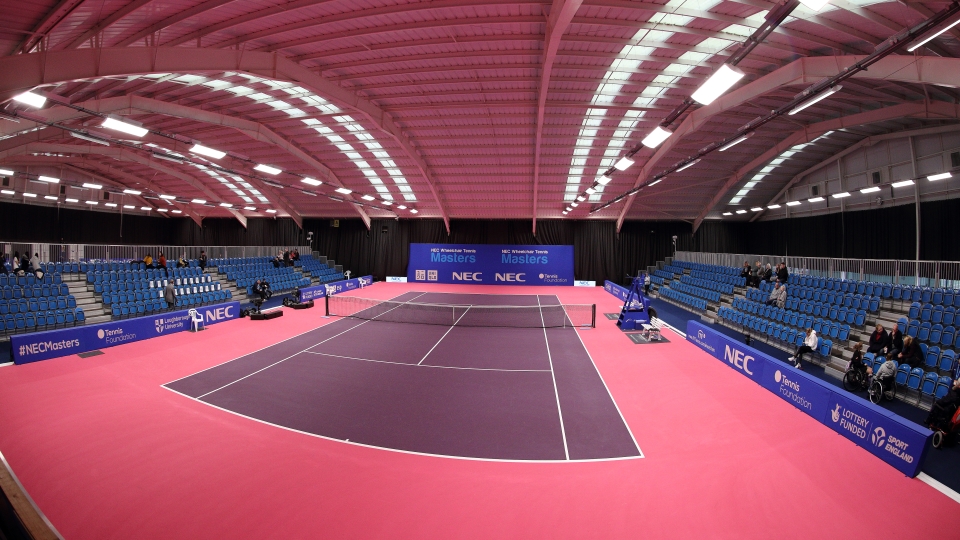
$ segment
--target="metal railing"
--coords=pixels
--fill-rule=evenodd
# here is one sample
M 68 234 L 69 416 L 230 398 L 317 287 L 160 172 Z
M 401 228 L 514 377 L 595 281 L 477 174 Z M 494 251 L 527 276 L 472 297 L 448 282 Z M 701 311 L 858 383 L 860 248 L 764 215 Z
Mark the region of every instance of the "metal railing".
M 37 252 L 42 262 L 68 262 L 84 260 L 117 260 L 122 261 L 141 260 L 148 254 L 156 258 L 160 252 L 164 253 L 168 260 L 174 260 L 184 254 L 189 259 L 196 259 L 202 251 L 206 251 L 207 259 L 222 258 L 236 258 L 274 256 L 280 251 L 296 249 L 305 255 L 312 252 L 310 246 L 182 246 L 160 245 L 108 245 L 74 244 L 54 244 L 11 242 L 0 241 L 0 248 L 10 259 L 15 252 L 32 254 Z
M 748 261 L 752 265 L 757 261 L 775 266 L 781 262 L 785 262 L 791 274 L 807 275 L 821 277 L 897 284 L 960 289 L 960 261 L 930 261 L 851 259 L 742 254 L 677 251 L 673 259 L 691 262 L 724 266 L 741 267 L 744 261 Z

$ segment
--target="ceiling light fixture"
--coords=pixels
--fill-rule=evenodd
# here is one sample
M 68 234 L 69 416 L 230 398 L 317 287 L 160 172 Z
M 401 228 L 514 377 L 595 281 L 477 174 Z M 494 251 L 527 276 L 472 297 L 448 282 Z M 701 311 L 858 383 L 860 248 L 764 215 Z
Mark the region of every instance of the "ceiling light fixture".
M 70 203 L 77 203 L 79 202 L 78 199 L 72 198 L 67 198 L 66 197 L 65 202 Z
M 70 131 L 69 135 L 75 138 L 83 140 L 89 142 L 106 146 L 111 146 L 110 142 L 106 140 L 88 135 L 81 133 Z
M 653 186 L 663 181 L 663 178 L 660 178 L 649 184 L 647 185 L 649 186 Z
M 14 171 L 5 169 L 0 169 L 0 176 L 12 176 L 15 174 Z
M 574 208 L 575 208 L 579 206 L 579 203 L 574 202 L 569 205 Z
M 24 195 L 24 197 L 32 198 L 36 198 L 38 194 L 26 192 L 22 195 Z
M 184 160 L 158 153 L 152 153 L 152 156 L 155 158 L 171 162 L 179 164 L 184 164 Z
M 761 207 L 754 207 L 750 209 L 752 210 L 750 211 L 754 212 L 758 212 L 763 210 L 763 208 Z
M 772 204 L 767 206 L 767 209 L 777 209 L 781 208 L 781 205 L 777 204 Z
M 169 200 L 175 200 L 176 198 L 176 196 L 168 195 L 164 195 L 162 194 L 158 196 L 162 199 Z
M 148 211 L 148 212 L 152 210 L 152 208 L 150 207 L 140 207 L 140 210 L 144 211 Z
M 833 194 L 832 197 L 836 199 L 847 198 L 845 197 L 849 197 L 852 195 L 848 192 L 840 192 L 842 193 Z
M 655 129 L 642 140 L 643 145 L 649 148 L 656 148 L 663 142 L 672 135 L 672 132 L 658 125 Z
M 743 214 L 747 213 L 747 211 L 742 209 L 736 211 L 736 214 Z
M 929 176 L 926 178 L 930 181 L 935 181 L 952 178 L 952 174 L 949 172 L 944 172 L 946 173 L 942 173 Z
M 177 214 L 181 214 L 182 212 L 181 210 L 175 209 L 171 211 L 173 212 L 171 213 Z
M 789 112 L 788 115 L 794 115 L 811 106 L 829 97 L 843 89 L 841 85 L 836 85 L 831 87 L 805 102 L 799 105 Z
M 322 184 L 323 182 L 312 178 L 306 177 L 305 177 L 301 179 L 301 182 L 313 186 L 318 186 Z
M 86 204 L 93 206 L 100 204 L 97 202 L 99 201 L 86 200 L 85 203 Z
M 906 187 L 912 185 L 914 185 L 914 181 L 912 179 L 908 179 L 899 182 L 893 183 L 892 186 L 894 188 Z
M 408 208 L 404 205 L 398 205 L 397 208 L 401 210 L 404 210 Z
M 680 172 L 685 170 L 695 165 L 701 161 L 699 158 L 677 169 L 675 172 Z
M 576 198 L 576 199 L 578 202 L 582 202 L 586 200 L 586 197 L 582 195 L 581 195 Z
M 194 204 L 206 204 L 207 201 L 203 199 L 194 199 L 190 201 L 190 202 Z
M 38 178 L 39 181 L 50 183 L 59 183 L 60 179 L 57 178 L 40 175 Z
M 128 121 L 126 121 L 114 116 L 108 116 L 101 125 L 102 127 L 122 132 L 139 138 L 145 136 L 149 131 L 138 124 Z
M 252 207 L 246 206 L 248 207 L 243 207 L 243 210 L 248 211 L 254 211 L 258 210 L 254 207 Z
M 45 104 L 47 98 L 31 91 L 27 91 L 12 98 L 13 100 L 33 107 L 40 108 Z
M 58 200 L 58 197 L 47 195 L 43 198 L 47 200 L 51 200 L 55 201 Z
M 814 11 L 818 11 L 824 7 L 828 2 L 828 0 L 800 0 L 800 4 L 801 3 Z
M 281 184 L 267 180 L 262 180 L 264 184 L 265 184 L 274 188 L 280 189 L 284 189 L 285 186 Z
M 801 201 L 789 201 L 785 203 L 787 204 L 786 205 L 790 207 L 800 205 L 801 203 Z
M 746 140 L 754 135 L 754 132 L 749 132 L 720 147 L 718 151 L 722 152 L 727 150 Z
M 594 194 L 598 191 L 595 188 L 591 187 L 590 187 L 586 189 L 585 192 L 590 195 Z
M 134 209 L 137 208 L 133 205 L 124 205 L 123 208 L 126 209 Z M 67 202 L 76 202 L 76 200 L 74 199 L 67 199 Z
M 228 208 L 232 208 L 232 204 L 223 202 L 218 205 L 221 207 Z
M 921 47 L 930 41 L 936 38 L 960 23 L 960 18 L 958 20 L 941 29 L 920 42 L 908 48 L 908 52 L 912 52 Z
M 875 193 L 873 192 L 878 192 L 882 189 L 881 188 L 876 186 L 871 187 L 865 188 L 860 190 L 860 193 L 864 194 Z
M 105 203 L 105 206 L 108 207 L 113 208 L 117 207 L 117 204 L 115 203 Z
M 812 203 L 821 202 L 825 200 L 823 197 L 817 196 L 819 197 L 815 197 L 808 199 L 808 202 Z
M 128 189 L 124 189 L 123 192 L 125 194 L 133 195 L 137 196 L 141 195 L 142 192 L 137 190 Z
M 617 161 L 614 165 L 614 168 L 618 170 L 623 171 L 627 169 L 634 164 L 634 160 L 628 156 L 624 156 Z
M 347 195 L 352 193 L 352 190 L 342 187 L 340 187 L 335 189 L 336 192 L 342 194 Z
M 372 201 L 376 198 L 368 194 L 362 195 L 361 199 L 368 201 Z
M 608 184 L 611 180 L 611 178 L 605 175 L 598 178 L 597 179 L 597 183 L 604 186 Z
M 413 214 L 417 214 L 418 212 L 418 210 L 416 209 L 412 209 L 409 211 Z
M 259 164 L 253 169 L 262 172 L 272 175 L 277 175 L 282 172 L 282 170 L 268 165 L 263 164 Z
M 15 195 L 15 191 L 9 190 L 0 190 L 0 194 L 7 195 Z
M 169 212 L 168 211 L 168 209 L 164 208 L 161 208 L 156 211 L 163 213 Z
M 315 193 L 310 191 L 304 190 L 300 190 L 301 192 L 302 193 L 309 196 L 319 196 Z
M 83 188 L 90 189 L 98 190 L 102 188 L 103 186 L 99 184 L 87 183 L 83 183 L 82 186 Z
M 732 212 L 725 212 L 721 215 L 725 216 L 729 216 L 733 215 Z
M 744 72 L 737 68 L 723 63 L 692 95 L 692 99 L 703 105 L 708 105 L 714 101 L 738 82 L 745 76 Z
M 273 209 L 267 209 L 266 212 L 269 213 L 273 214 L 277 213 L 277 210 Z
M 382 204 L 387 206 L 391 206 L 393 203 L 393 202 L 385 200 L 381 202 L 383 203 Z
M 226 152 L 219 151 L 199 144 L 194 144 L 189 150 L 190 152 L 201 155 L 213 158 L 214 159 L 220 159 L 226 156 Z

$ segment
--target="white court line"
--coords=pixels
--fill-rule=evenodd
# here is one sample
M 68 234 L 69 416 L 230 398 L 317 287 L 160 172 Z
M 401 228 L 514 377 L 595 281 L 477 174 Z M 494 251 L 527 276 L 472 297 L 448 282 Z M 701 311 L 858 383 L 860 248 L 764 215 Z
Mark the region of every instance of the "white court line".
M 542 308 L 540 303 L 539 294 L 537 295 L 538 308 L 540 309 L 541 321 L 542 323 L 551 375 L 555 392 L 556 401 L 559 415 L 561 431 L 566 459 L 569 460 L 569 452 L 566 438 L 562 412 L 560 404 L 555 375 L 553 368 L 549 342 L 547 335 L 545 323 L 543 316 Z
M 956 502 L 960 504 L 960 494 L 940 482 L 939 481 L 923 472 L 920 472 L 916 478 L 921 481 L 931 486 Z
M 578 330 L 574 327 L 574 331 L 580 341 L 583 348 L 594 367 L 597 374 L 604 386 L 612 403 L 613 403 L 624 425 L 627 429 L 640 455 L 637 457 L 641 458 L 645 457 L 637 442 L 637 441 L 624 416 L 599 370 L 588 349 L 583 342 Z
M 452 330 L 456 325 L 466 314 L 470 309 L 468 306 L 464 312 L 453 324 L 425 355 L 417 365 L 420 365 L 432 352 Z
M 543 464 L 572 463 L 584 463 L 618 461 L 624 461 L 642 458 L 644 456 L 629 456 L 609 458 L 576 459 L 572 460 L 548 459 L 506 459 L 459 456 L 412 451 L 373 445 L 335 438 L 305 431 L 270 422 L 233 411 L 193 397 L 182 393 L 165 386 L 161 386 L 162 388 L 196 402 L 240 417 L 274 427 L 313 437 L 344 444 L 411 455 L 473 461 Z
M 374 320 L 381 315 L 385 314 L 403 305 L 403 303 L 378 315 L 371 320 L 367 320 L 320 342 L 316 343 L 305 349 L 247 375 L 211 391 L 197 397 L 198 400 L 204 397 L 263 371 L 281 363 L 312 348 L 320 345 L 356 328 Z M 415 299 L 426 293 L 422 293 L 413 299 Z
M 443 369 L 450 369 L 480 371 L 519 372 L 537 372 L 548 373 L 550 370 L 526 369 L 506 369 L 484 368 L 461 367 L 453 366 L 443 366 L 424 364 L 414 364 L 399 362 L 354 357 L 309 351 L 304 351 L 309 354 L 362 361 L 417 367 Z

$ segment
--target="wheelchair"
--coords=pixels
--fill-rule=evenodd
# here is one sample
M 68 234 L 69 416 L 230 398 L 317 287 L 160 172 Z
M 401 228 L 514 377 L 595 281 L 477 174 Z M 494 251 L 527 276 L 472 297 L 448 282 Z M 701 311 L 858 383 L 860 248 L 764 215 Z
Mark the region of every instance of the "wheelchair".
M 894 400 L 896 396 L 896 384 L 894 375 L 883 379 L 874 378 L 870 384 L 869 393 L 869 398 L 872 403 L 879 404 L 882 399 L 890 401 Z
M 960 408 L 956 408 L 952 413 L 940 409 L 940 414 L 935 414 L 932 409 L 931 416 L 936 418 L 929 425 L 930 429 L 934 431 L 932 439 L 933 448 L 940 449 L 946 446 L 951 446 L 955 445 L 960 434 Z M 939 406 L 935 403 L 933 407 L 936 410 Z
M 852 367 L 844 374 L 843 381 L 843 387 L 848 391 L 852 393 L 867 391 L 869 384 L 869 377 L 865 368 L 861 370 Z

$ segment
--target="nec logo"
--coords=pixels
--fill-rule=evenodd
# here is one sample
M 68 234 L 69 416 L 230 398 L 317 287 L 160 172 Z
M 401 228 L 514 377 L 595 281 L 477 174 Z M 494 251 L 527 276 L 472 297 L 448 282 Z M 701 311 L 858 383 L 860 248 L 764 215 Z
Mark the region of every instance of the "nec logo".
M 738 369 L 752 376 L 753 374 L 749 367 L 749 362 L 755 359 L 751 356 L 747 356 L 738 350 L 731 350 L 730 346 L 725 346 L 725 360 L 726 360 Z
M 231 311 L 234 306 L 229 306 L 220 308 L 206 310 L 206 318 L 205 316 L 207 322 L 214 322 L 233 318 Z
M 460 281 L 471 281 L 482 282 L 482 272 L 452 272 L 452 279 Z
M 507 273 L 503 274 L 499 273 L 495 273 L 495 281 L 518 282 L 525 282 L 524 275 L 525 277 L 525 273 Z

